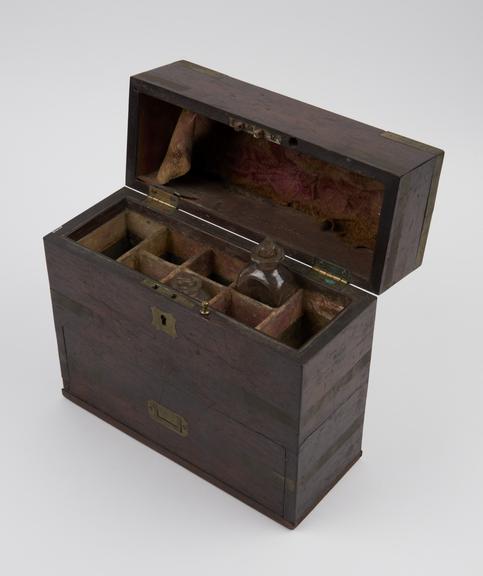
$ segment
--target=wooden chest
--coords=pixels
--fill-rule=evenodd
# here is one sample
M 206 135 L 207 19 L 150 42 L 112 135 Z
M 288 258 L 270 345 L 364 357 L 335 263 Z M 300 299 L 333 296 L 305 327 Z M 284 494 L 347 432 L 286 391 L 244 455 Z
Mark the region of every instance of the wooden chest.
M 295 527 L 360 456 L 376 303 L 376 296 L 421 264 L 443 156 L 441 150 L 383 131 L 245 83 L 183 60 L 131 78 L 126 186 L 44 238 L 65 397 L 288 527 Z M 285 249 L 285 265 L 294 273 L 299 289 L 277 309 L 237 292 L 235 284 L 254 244 L 269 236 Z M 174 289 L 170 281 L 183 271 L 200 278 L 208 300 L 202 303 Z

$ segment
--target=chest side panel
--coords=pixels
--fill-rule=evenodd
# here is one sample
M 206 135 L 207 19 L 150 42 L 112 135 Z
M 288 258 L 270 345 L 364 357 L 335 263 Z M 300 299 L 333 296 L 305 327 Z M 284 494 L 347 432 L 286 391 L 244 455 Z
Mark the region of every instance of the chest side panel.
M 344 474 L 361 455 L 362 434 L 367 388 L 367 382 L 358 388 L 307 438 L 301 447 L 299 455 L 297 490 L 296 503 L 296 522 L 300 522 Z
M 218 411 L 209 400 L 196 393 L 180 389 L 165 370 L 165 359 L 160 348 L 156 362 L 145 364 L 140 349 L 150 345 L 148 337 L 141 335 L 121 321 L 115 327 L 93 314 L 86 312 L 80 315 L 64 308 L 62 313 L 64 320 L 63 333 L 68 356 L 69 393 L 113 418 L 149 440 L 232 487 L 276 513 L 283 516 L 285 465 L 285 448 L 255 432 Z M 67 302 L 54 295 L 54 299 L 62 309 Z M 132 338 L 138 339 L 139 347 L 132 347 Z
M 48 248 L 50 287 L 63 297 L 65 302 L 79 310 L 85 310 L 104 321 L 113 330 L 130 330 L 131 351 L 147 371 L 157 368 L 162 355 L 164 373 L 178 388 L 207 399 L 216 409 L 280 444 L 295 448 L 297 444 L 298 416 L 301 375 L 301 368 L 277 351 L 254 342 L 240 326 L 212 313 L 207 320 L 196 311 L 177 304 L 144 285 L 142 276 L 113 262 L 109 262 L 102 258 L 91 258 L 92 254 L 86 251 L 76 254 L 77 248 L 72 242 L 65 241 L 65 245 Z M 153 309 L 173 316 L 176 321 L 176 337 L 171 337 L 154 325 Z
M 110 417 L 145 438 L 236 490 L 282 518 L 288 500 L 286 462 L 297 449 L 298 415 L 301 368 L 272 350 L 256 346 L 235 326 L 228 326 L 214 313 L 206 320 L 195 310 L 171 302 L 142 283 L 142 276 L 102 258 L 92 259 L 92 254 L 63 239 L 46 247 L 56 323 L 64 357 L 64 382 L 69 394 Z M 159 329 L 159 320 L 170 315 L 176 320 L 176 336 Z M 183 434 L 183 425 L 189 433 Z
M 435 191 L 441 167 L 442 156 L 439 156 L 405 175 L 400 182 L 396 206 L 387 249 L 381 284 L 381 291 L 387 289 L 416 268 L 421 264 L 426 238 L 428 231 Z M 430 195 L 433 188 L 433 196 Z
M 357 390 L 367 385 L 369 374 L 376 306 L 376 299 L 371 301 L 361 302 L 359 311 L 304 367 L 304 373 L 301 408 L 300 443 L 304 442 L 307 437 L 311 434 L 342 404 Z

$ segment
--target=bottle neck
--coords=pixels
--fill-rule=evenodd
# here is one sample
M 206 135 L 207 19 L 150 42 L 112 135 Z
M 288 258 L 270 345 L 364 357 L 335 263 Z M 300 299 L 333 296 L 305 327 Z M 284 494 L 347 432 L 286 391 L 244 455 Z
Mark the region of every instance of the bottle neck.
M 262 259 L 256 258 L 252 258 L 252 263 L 254 263 L 258 269 L 259 269 L 265 272 L 269 272 L 273 271 L 277 269 L 280 263 L 280 260 L 274 261 L 265 261 Z

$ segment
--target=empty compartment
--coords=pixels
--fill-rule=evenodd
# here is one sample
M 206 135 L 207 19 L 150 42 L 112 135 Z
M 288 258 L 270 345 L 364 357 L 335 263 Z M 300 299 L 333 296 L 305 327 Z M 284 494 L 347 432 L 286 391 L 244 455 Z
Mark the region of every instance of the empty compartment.
M 178 267 L 153 255 L 152 253 L 142 249 L 131 251 L 131 252 L 121 257 L 118 261 L 127 266 L 138 271 L 152 279 L 157 281 L 161 281 L 174 271 Z
M 138 264 L 138 270 L 144 274 L 156 280 L 161 280 L 170 274 L 176 267 L 172 264 L 159 258 L 148 252 L 142 251 L 139 253 Z
M 197 273 L 210 279 L 219 284 L 227 286 L 236 280 L 241 269 L 246 266 L 246 262 L 218 250 L 210 249 L 202 253 L 197 259 L 190 263 L 189 268 Z
M 322 292 L 305 289 L 296 292 L 286 303 L 276 310 L 261 323 L 257 326 L 257 330 L 269 335 L 294 348 L 299 348 L 329 324 L 349 303 L 349 299 L 339 294 Z
M 141 252 L 154 255 L 162 251 L 166 243 L 166 239 L 168 232 L 167 228 L 163 226 L 156 232 L 143 240 L 127 252 L 117 259 L 121 263 L 130 265 L 129 262 L 134 261 L 138 266 L 139 262 L 139 257 Z
M 166 236 L 165 241 L 160 250 L 156 255 L 165 260 L 175 265 L 180 265 L 204 250 L 204 245 L 189 237 L 174 230 L 170 229 Z
M 273 309 L 235 291 L 230 289 L 226 289 L 213 301 L 210 303 L 213 308 L 220 311 L 244 324 L 253 328 L 257 326 L 271 313 Z
M 139 214 L 125 210 L 108 220 L 77 240 L 82 245 L 90 249 L 101 253 L 116 260 L 138 245 L 145 239 L 150 236 L 165 229 L 162 225 Z

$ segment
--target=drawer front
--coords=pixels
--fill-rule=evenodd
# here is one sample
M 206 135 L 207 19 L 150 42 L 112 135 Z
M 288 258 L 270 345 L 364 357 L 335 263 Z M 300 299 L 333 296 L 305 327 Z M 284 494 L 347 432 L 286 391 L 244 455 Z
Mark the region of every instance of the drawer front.
M 67 353 L 68 375 L 68 387 L 70 394 L 97 408 L 141 435 L 235 489 L 277 514 L 283 517 L 285 480 L 285 448 L 213 408 L 213 403 L 199 395 L 187 392 L 186 386 L 177 387 L 171 376 L 167 379 L 161 345 L 156 365 L 144 365 L 142 351 L 142 335 L 130 330 L 109 329 L 105 323 L 81 321 L 78 317 L 71 317 L 63 326 L 64 342 Z M 186 381 L 188 359 L 179 357 L 179 369 Z

